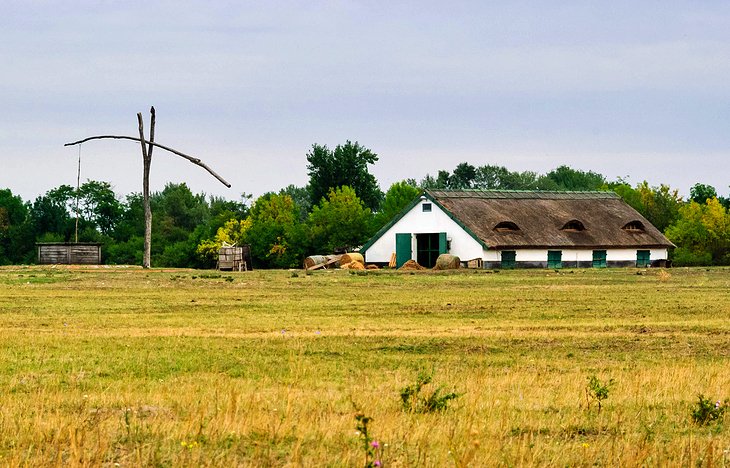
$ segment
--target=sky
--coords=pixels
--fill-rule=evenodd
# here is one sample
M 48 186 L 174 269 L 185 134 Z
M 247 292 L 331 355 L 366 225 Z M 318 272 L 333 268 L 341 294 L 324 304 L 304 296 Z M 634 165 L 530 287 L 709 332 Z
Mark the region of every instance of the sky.
M 257 195 L 308 182 L 306 155 L 314 142 L 332 147 L 351 139 L 376 152 L 380 159 L 371 169 L 384 191 L 394 182 L 452 169 L 459 163 L 504 165 L 511 170 L 545 172 L 563 164 L 635 183 L 668 184 L 686 195 L 697 182 L 714 185 L 722 196 L 730 191 L 730 1 L 507 1 L 239 1 L 175 2 L 135 1 L 56 2 L 0 0 L 0 186 L 28 200 L 62 184 L 75 185 L 79 148 L 62 145 L 91 135 L 138 135 L 136 113 L 141 111 L 148 126 L 150 105 L 157 109 L 156 141 L 201 159 L 233 185 L 229 190 L 201 168 L 172 154 L 154 150 L 150 189 L 162 190 L 167 182 L 186 182 L 192 191 L 238 200 L 243 193 Z M 107 180 L 119 195 L 142 191 L 142 161 L 139 143 L 101 139 L 81 145 L 81 180 Z

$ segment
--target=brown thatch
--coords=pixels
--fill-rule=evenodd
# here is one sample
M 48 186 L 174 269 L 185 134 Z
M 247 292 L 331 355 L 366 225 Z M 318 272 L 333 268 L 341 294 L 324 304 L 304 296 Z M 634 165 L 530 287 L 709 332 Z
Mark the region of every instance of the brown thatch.
M 440 191 L 434 190 L 427 193 L 492 249 L 573 247 L 580 248 L 620 248 L 651 247 L 662 248 L 673 247 L 672 243 L 648 221 L 613 192 L 536 192 L 474 191 Z M 644 229 L 629 229 L 638 225 Z
M 444 270 L 459 269 L 461 265 L 460 257 L 454 255 L 448 254 L 440 254 L 437 259 L 435 265 L 432 270 Z

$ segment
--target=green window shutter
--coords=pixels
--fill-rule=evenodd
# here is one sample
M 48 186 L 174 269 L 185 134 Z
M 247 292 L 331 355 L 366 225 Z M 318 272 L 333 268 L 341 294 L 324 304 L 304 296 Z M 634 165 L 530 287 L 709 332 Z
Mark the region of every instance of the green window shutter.
M 548 263 L 547 267 L 550 268 L 556 268 L 554 269 L 562 268 L 562 251 L 548 251 Z
M 442 254 L 447 253 L 448 249 L 447 238 L 447 233 L 443 232 L 439 232 L 439 254 Z
M 405 263 L 412 258 L 411 233 L 396 233 L 396 267 L 399 268 Z
M 650 264 L 650 251 L 648 250 L 637 250 L 637 257 L 636 266 L 641 268 L 642 267 L 648 267 Z
M 605 268 L 607 265 L 607 250 L 594 250 L 593 255 L 592 264 L 593 268 Z
M 505 269 L 511 269 L 515 268 L 516 262 L 516 251 L 501 251 L 501 267 Z

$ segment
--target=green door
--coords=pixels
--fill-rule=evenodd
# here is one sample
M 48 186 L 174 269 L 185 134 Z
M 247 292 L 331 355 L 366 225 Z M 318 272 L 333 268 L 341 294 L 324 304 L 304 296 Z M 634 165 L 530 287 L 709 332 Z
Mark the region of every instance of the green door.
M 593 253 L 592 264 L 593 268 L 605 268 L 607 265 L 607 250 L 594 250 Z
M 443 254 L 448 252 L 448 248 L 447 235 L 445 232 L 440 232 L 439 235 L 439 254 Z
M 637 255 L 636 266 L 640 268 L 646 267 L 650 266 L 650 251 L 648 250 L 637 250 Z
M 399 268 L 405 263 L 412 258 L 412 252 L 411 237 L 412 237 L 410 233 L 396 233 L 396 267 Z
M 548 251 L 548 256 L 547 267 L 557 269 L 562 267 L 562 251 Z
M 515 268 L 516 260 L 516 251 L 501 251 L 501 267 L 504 269 L 511 269 Z

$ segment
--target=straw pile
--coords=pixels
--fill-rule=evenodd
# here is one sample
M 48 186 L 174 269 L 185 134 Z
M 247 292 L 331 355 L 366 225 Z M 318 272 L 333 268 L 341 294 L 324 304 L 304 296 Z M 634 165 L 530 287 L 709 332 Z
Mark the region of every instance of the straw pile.
M 360 262 L 364 267 L 365 261 L 363 255 L 359 253 L 344 253 L 340 259 L 340 264 L 348 264 L 354 262 Z
M 355 270 L 364 270 L 366 269 L 364 265 L 358 261 L 353 261 L 353 262 L 342 264 L 341 263 L 340 268 L 344 269 Z
M 400 270 L 424 270 L 427 269 L 416 262 L 416 261 L 411 259 L 404 263 L 399 269 Z

